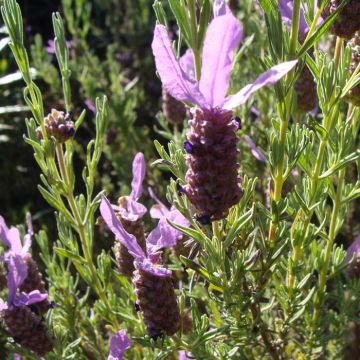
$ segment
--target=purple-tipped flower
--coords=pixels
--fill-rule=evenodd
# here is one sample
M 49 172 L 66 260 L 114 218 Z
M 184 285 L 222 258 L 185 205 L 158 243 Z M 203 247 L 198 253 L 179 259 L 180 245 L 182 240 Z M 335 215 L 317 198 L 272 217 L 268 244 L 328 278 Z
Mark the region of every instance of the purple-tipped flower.
M 235 133 L 238 128 L 232 121 L 232 109 L 241 105 L 255 92 L 265 86 L 274 84 L 296 65 L 296 60 L 275 66 L 258 77 L 255 82 L 246 86 L 236 94 L 227 96 L 231 71 L 233 67 L 233 58 L 234 52 L 242 37 L 242 27 L 238 20 L 234 17 L 223 0 L 219 0 L 214 3 L 214 18 L 208 26 L 203 48 L 202 57 L 201 77 L 199 81 L 194 80 L 194 60 L 191 61 L 192 53 L 189 49 L 179 61 L 176 59 L 166 27 L 158 24 L 155 28 L 152 48 L 155 59 L 156 67 L 161 79 L 163 86 L 174 98 L 198 106 L 193 111 L 193 118 L 190 122 L 190 131 L 187 136 L 187 147 L 192 150 L 187 156 L 187 162 L 189 169 L 186 175 L 187 185 L 185 189 L 188 198 L 199 211 L 201 216 L 206 216 L 213 220 L 217 220 L 226 216 L 230 207 L 234 205 L 239 201 L 241 194 L 240 178 L 238 177 L 237 144 L 238 139 Z
M 5 263 L 9 266 L 8 261 L 14 256 L 21 258 L 26 268 L 26 276 L 21 283 L 20 291 L 29 293 L 36 289 L 43 294 L 47 294 L 44 281 L 36 263 L 32 258 L 29 252 L 31 244 L 31 237 L 33 234 L 32 224 L 30 215 L 27 215 L 28 232 L 24 237 L 24 244 L 21 242 L 19 230 L 14 227 L 8 228 L 3 217 L 0 216 L 0 239 L 9 249 L 4 256 Z M 46 298 L 42 302 L 37 305 L 38 309 L 43 313 L 49 309 L 50 305 Z
M 117 334 L 112 337 L 110 341 L 110 351 L 109 353 L 108 360 L 122 360 L 124 352 L 129 348 L 131 347 L 132 343 L 132 342 L 128 337 L 126 334 L 125 330 L 120 330 Z
M 6 262 L 8 269 L 7 279 L 8 291 L 8 301 L 0 300 L 0 310 L 6 327 L 11 336 L 21 345 L 32 350 L 39 356 L 43 356 L 53 349 L 53 344 L 47 333 L 46 327 L 42 322 L 41 318 L 31 311 L 30 305 L 35 305 L 43 302 L 47 300 L 47 294 L 42 294 L 39 290 L 35 290 L 28 293 L 20 291 L 23 283 L 27 276 L 27 267 L 22 256 L 11 252 L 7 254 Z
M 62 111 L 58 111 L 53 108 L 50 113 L 45 117 L 44 122 L 46 132 L 49 137 L 53 137 L 58 143 L 63 143 L 73 137 L 75 133 L 75 127 L 73 122 L 71 119 L 71 114 L 66 114 Z M 38 138 L 41 139 L 43 135 L 39 126 L 36 131 Z
M 180 315 L 175 293 L 171 277 L 171 271 L 161 265 L 161 249 L 174 246 L 177 240 L 174 236 L 174 230 L 164 219 L 160 219 L 157 227 L 149 233 L 146 239 L 146 254 L 140 246 L 133 235 L 126 232 L 122 224 L 117 218 L 112 207 L 107 198 L 104 195 L 100 206 L 100 210 L 102 217 L 117 239 L 129 252 L 134 258 L 135 270 L 133 282 L 138 303 L 150 336 L 155 337 L 159 336 L 164 333 L 168 335 L 172 335 L 180 328 Z
M 146 165 L 143 153 L 138 153 L 134 158 L 132 166 L 133 179 L 131 184 L 132 190 L 131 194 L 128 196 L 123 196 L 119 198 L 118 205 L 112 205 L 117 217 L 127 232 L 135 236 L 135 237 L 143 250 L 145 247 L 145 242 L 144 225 L 142 219 L 147 210 L 145 206 L 138 202 L 138 201 L 142 194 L 143 190 L 142 184 L 145 176 Z M 125 246 L 118 242 L 115 243 L 115 255 L 117 262 L 119 271 L 122 275 L 130 277 L 133 273 L 134 269 L 133 263 L 134 261 L 133 257 Z
M 352 244 L 351 244 L 347 250 L 347 255 L 345 259 L 345 263 L 349 264 L 349 266 L 347 270 L 348 275 L 351 277 L 359 277 L 360 275 L 360 235 L 355 238 L 355 239 Z M 354 260 L 351 262 L 352 258 Z

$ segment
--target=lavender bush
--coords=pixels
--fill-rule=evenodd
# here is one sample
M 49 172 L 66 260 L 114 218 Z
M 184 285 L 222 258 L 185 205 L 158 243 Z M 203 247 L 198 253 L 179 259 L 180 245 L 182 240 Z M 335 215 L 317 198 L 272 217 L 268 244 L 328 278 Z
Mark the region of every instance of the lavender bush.
M 45 50 L 41 37 L 36 37 L 32 52 L 36 69 L 61 101 L 47 103 L 48 93 L 38 86 L 31 70 L 20 8 L 15 0 L 4 0 L 2 11 L 10 47 L 25 85 L 23 96 L 32 116 L 26 122 L 25 143 L 31 148 L 40 171 L 38 191 L 53 210 L 57 230 L 55 236 L 37 221 L 35 235 L 29 215 L 26 226 L 10 227 L 0 216 L 1 261 L 0 266 L 1 312 L 0 353 L 4 359 L 270 359 L 357 359 L 360 355 L 360 310 L 358 198 L 360 194 L 359 107 L 360 71 L 358 41 L 360 26 L 355 15 L 359 12 L 357 1 L 245 0 L 241 2 L 218 0 L 155 0 L 153 8 L 156 19 L 152 25 L 152 37 L 141 50 L 152 55 L 162 97 L 154 133 L 154 144 L 160 158 L 152 162 L 147 131 L 136 132 L 133 123 L 137 117 L 130 102 L 140 102 L 139 93 L 131 94 L 133 84 L 121 85 L 117 67 L 111 67 L 111 82 L 98 80 L 105 95 L 90 91 L 98 74 L 95 68 L 78 76 L 84 61 L 98 63 L 88 44 L 93 2 L 63 0 L 64 20 L 59 13 L 53 13 L 54 42 L 48 44 L 47 51 L 55 54 L 59 70 L 42 55 Z M 120 113 L 131 125 L 128 130 L 112 118 L 116 114 L 119 92 L 129 108 Z M 132 13 L 132 28 L 141 33 L 141 20 L 151 19 L 144 2 L 139 2 L 142 13 Z M 102 164 L 102 153 L 124 177 L 112 184 Z M 73 73 L 90 96 L 79 106 L 74 91 Z M 79 140 L 83 128 L 95 130 L 84 148 Z M 111 13 L 110 1 L 103 1 L 102 6 Z M 115 53 L 108 46 L 109 65 Z M 140 96 L 151 97 L 151 86 Z M 113 13 L 106 18 L 110 22 L 120 14 Z M 114 2 L 125 9 L 130 2 Z M 122 146 L 111 148 L 111 138 Z M 94 112 L 94 122 L 85 112 Z M 123 53 L 120 61 L 128 60 Z

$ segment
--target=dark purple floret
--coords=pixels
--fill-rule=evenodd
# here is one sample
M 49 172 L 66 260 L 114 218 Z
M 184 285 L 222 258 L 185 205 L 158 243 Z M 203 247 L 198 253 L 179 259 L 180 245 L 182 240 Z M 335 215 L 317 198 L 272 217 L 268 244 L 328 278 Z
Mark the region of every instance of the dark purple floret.
M 181 185 L 179 181 L 177 181 L 176 184 L 176 188 L 179 196 L 181 196 L 185 194 L 186 194 L 186 192 L 185 188 Z
M 199 215 L 195 217 L 198 222 L 202 225 L 207 225 L 211 224 L 211 220 L 209 216 L 207 215 Z
M 184 144 L 184 148 L 187 153 L 190 154 L 193 152 L 193 148 L 192 144 L 188 141 L 185 141 Z
M 233 117 L 232 120 L 237 126 L 239 131 L 241 128 L 241 121 L 240 117 L 236 116 L 237 117 Z

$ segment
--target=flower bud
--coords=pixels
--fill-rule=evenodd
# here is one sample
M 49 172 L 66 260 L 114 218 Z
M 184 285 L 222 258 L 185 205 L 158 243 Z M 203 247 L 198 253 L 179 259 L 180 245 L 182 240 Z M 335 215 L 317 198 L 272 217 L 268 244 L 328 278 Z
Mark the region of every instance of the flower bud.
M 46 131 L 49 137 L 53 137 L 59 143 L 63 143 L 70 139 L 74 135 L 75 131 L 74 123 L 71 120 L 71 115 L 63 112 L 52 109 L 50 114 L 44 119 L 44 123 Z M 41 129 L 39 126 L 36 131 L 38 138 L 41 139 L 42 137 Z
M 309 112 L 315 108 L 317 104 L 317 91 L 315 82 L 312 75 L 311 71 L 305 66 L 302 71 L 298 79 L 295 84 L 295 89 L 297 96 L 297 106 L 298 110 L 305 112 Z

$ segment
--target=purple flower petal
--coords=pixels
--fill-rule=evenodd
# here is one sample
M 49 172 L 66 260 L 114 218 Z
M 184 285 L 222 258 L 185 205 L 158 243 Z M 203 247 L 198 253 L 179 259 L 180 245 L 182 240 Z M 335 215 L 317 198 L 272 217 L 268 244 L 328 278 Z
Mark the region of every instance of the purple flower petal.
M 229 8 L 224 0 L 214 0 L 213 5 L 213 9 L 214 17 L 222 16 L 227 14 L 232 12 L 231 11 L 230 8 Z
M 8 305 L 4 300 L 0 298 L 0 312 L 1 312 L 8 309 Z
M 16 307 L 20 307 L 25 305 L 29 305 L 41 302 L 47 299 L 49 295 L 41 293 L 40 292 L 39 290 L 34 290 L 33 292 L 27 293 L 22 292 L 13 302 Z
M 134 158 L 132 166 L 133 179 L 131 184 L 132 190 L 131 195 L 130 195 L 133 200 L 137 201 L 141 196 L 143 191 L 142 184 L 145 176 L 146 168 L 146 164 L 144 156 L 141 152 L 138 152 Z
M 195 82 L 184 72 L 174 54 L 167 30 L 164 26 L 159 24 L 155 26 L 154 37 L 152 44 L 152 49 L 154 56 L 157 70 L 161 79 L 164 88 L 175 98 L 180 101 L 188 102 L 196 104 L 202 108 L 206 108 L 208 104 L 206 102 L 204 97 L 201 93 L 196 82 Z
M 117 334 L 112 337 L 110 343 L 110 352 L 108 358 L 108 360 L 121 360 L 123 357 L 124 352 L 129 348 L 131 347 L 132 343 L 132 342 L 126 334 L 125 330 L 120 330 Z
M 192 49 L 187 49 L 183 56 L 180 57 L 179 62 L 180 65 L 182 69 L 188 76 L 192 81 L 195 81 L 195 74 L 194 57 Z
M 211 107 L 221 106 L 225 98 L 229 84 L 230 74 L 233 67 L 233 56 L 234 50 L 238 45 L 242 37 L 242 27 L 238 20 L 230 13 L 213 19 L 208 28 L 206 34 L 202 57 L 202 64 L 201 77 L 199 87 L 201 92 Z
M 137 242 L 134 236 L 126 232 L 121 223 L 117 218 L 108 199 L 103 195 L 100 207 L 100 211 L 103 218 L 105 222 L 110 229 L 114 234 L 117 240 L 121 242 L 128 250 L 131 255 L 136 259 L 145 259 L 145 254 Z
M 144 216 L 144 215 L 147 211 L 147 208 L 139 202 L 135 201 L 131 198 L 131 197 L 128 196 L 121 198 L 124 199 L 123 204 L 123 206 L 116 207 L 112 205 L 112 208 L 119 212 L 121 216 L 125 219 L 129 221 L 135 221 Z
M 291 29 L 292 22 L 293 6 L 293 0 L 279 0 L 279 6 L 281 14 L 282 19 L 289 29 Z M 300 12 L 299 32 L 299 36 L 302 37 L 306 36 L 307 31 L 308 32 L 309 28 L 306 22 L 303 9 L 301 9 Z
M 93 101 L 89 99 L 88 99 L 84 101 L 85 104 L 89 110 L 95 114 L 96 114 L 96 107 Z
M 189 351 L 188 353 L 184 350 L 182 350 L 178 352 L 178 359 L 181 360 L 188 360 L 192 359 L 188 357 L 187 354 L 190 356 L 192 356 L 192 355 Z
M 347 250 L 347 255 L 345 259 L 345 263 L 349 263 L 351 260 L 354 254 L 355 254 L 356 257 L 360 257 L 360 235 L 355 238 L 355 239 L 352 243 Z
M 151 188 L 149 186 L 148 191 L 150 196 L 157 204 L 152 207 L 150 211 L 150 216 L 155 219 L 159 219 L 167 215 L 170 211 L 159 199 Z
M 148 259 L 144 259 L 143 261 L 135 261 L 135 266 L 136 268 L 147 272 L 156 276 L 163 277 L 168 277 L 172 275 L 171 271 L 168 269 L 161 266 L 162 265 L 155 264 Z
M 255 82 L 246 86 L 237 93 L 226 98 L 223 108 L 230 110 L 235 108 L 245 103 L 251 95 L 263 87 L 270 85 L 273 85 L 295 67 L 298 61 L 294 60 L 292 61 L 286 62 L 276 65 L 260 75 L 255 81 Z
M 25 279 L 27 275 L 27 267 L 25 263 L 21 257 L 17 255 L 13 254 L 9 254 L 7 258 L 7 265 L 8 269 L 7 280 L 7 284 L 9 292 L 8 296 L 9 304 L 13 304 L 16 298 L 16 292 L 17 290 Z
M 261 151 L 255 144 L 251 138 L 247 135 L 245 135 L 242 137 L 250 149 L 252 154 L 258 161 L 266 163 L 267 160 L 265 156 Z

